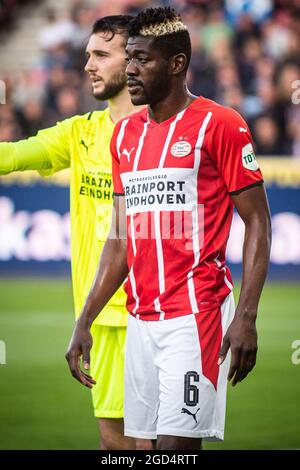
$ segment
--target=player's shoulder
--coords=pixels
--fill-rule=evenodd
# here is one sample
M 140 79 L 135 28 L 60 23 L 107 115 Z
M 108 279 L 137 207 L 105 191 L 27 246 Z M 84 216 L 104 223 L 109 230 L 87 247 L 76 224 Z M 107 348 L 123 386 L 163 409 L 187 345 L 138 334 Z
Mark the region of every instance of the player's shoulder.
M 87 113 L 81 115 L 77 115 L 72 118 L 70 119 L 72 119 L 74 123 L 93 123 L 97 122 L 105 117 L 107 112 L 107 108 L 103 110 L 91 111 Z
M 75 136 L 87 134 L 97 134 L 100 130 L 107 129 L 107 124 L 110 125 L 110 119 L 108 109 L 104 109 L 106 110 L 94 111 L 80 115 L 73 116 L 69 121 L 69 132 Z
M 246 126 L 245 121 L 238 111 L 230 107 L 225 106 L 216 102 L 216 101 L 204 97 L 200 97 L 194 101 L 194 109 L 204 112 L 211 113 L 211 125 L 228 127 L 241 126 Z
M 108 112 L 108 108 L 103 109 L 105 110 L 96 110 L 92 111 L 82 114 L 75 115 L 67 119 L 71 122 L 76 123 L 92 123 L 97 122 L 102 119 L 105 118 Z
M 126 124 L 130 123 L 131 124 L 136 125 L 139 123 L 145 123 L 147 120 L 148 113 L 147 112 L 147 107 L 143 107 L 143 108 L 128 115 L 121 119 L 117 124 L 120 128 L 122 125 L 122 123 Z

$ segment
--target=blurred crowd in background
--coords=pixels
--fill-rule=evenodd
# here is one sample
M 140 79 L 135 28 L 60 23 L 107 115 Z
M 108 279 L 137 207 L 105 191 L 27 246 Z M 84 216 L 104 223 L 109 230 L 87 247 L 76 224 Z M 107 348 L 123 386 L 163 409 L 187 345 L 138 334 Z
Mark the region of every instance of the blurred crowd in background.
M 1 30 L 10 28 L 13 24 L 15 18 L 14 17 L 15 8 L 19 5 L 29 3 L 33 1 L 34 0 L 0 0 L 0 24 Z
M 41 30 L 37 32 L 37 40 L 43 52 L 43 60 L 33 63 L 29 70 L 18 75 L 5 77 L 9 104 L 0 107 L 0 140 L 15 140 L 35 134 L 38 130 L 70 116 L 105 107 L 105 103 L 99 103 L 92 97 L 89 79 L 83 71 L 85 63 L 85 46 L 93 23 L 98 17 L 123 13 L 136 14 L 141 8 L 160 5 L 171 5 L 179 11 L 188 27 L 192 38 L 193 54 L 188 79 L 189 88 L 195 95 L 202 95 L 238 110 L 248 122 L 253 135 L 257 154 L 267 156 L 292 156 L 300 158 L 300 105 L 300 51 L 300 0 L 183 0 L 165 1 L 131 0 L 99 1 L 94 9 L 80 0 L 73 0 L 69 15 L 64 17 L 58 17 L 55 11 L 45 10 L 45 20 Z M 17 0 L 3 0 L 10 4 Z

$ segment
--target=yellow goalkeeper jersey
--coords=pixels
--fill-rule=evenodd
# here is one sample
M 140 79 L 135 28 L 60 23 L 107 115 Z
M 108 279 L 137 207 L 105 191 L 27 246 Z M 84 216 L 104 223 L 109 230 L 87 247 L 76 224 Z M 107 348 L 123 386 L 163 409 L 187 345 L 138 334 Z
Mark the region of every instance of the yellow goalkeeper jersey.
M 0 175 L 11 171 L 29 169 L 37 169 L 42 176 L 48 176 L 63 169 L 70 167 L 70 203 L 71 225 L 71 259 L 73 292 L 76 318 L 80 314 L 95 278 L 100 256 L 110 227 L 113 196 L 111 165 L 110 142 L 114 127 L 114 123 L 110 120 L 109 110 L 97 111 L 81 116 L 76 116 L 65 120 L 50 128 L 39 131 L 37 135 L 26 140 L 15 143 L 0 144 Z M 111 299 L 95 321 L 96 324 L 111 326 L 127 326 L 127 313 L 125 307 L 126 295 L 122 286 Z M 4 153 L 12 155 L 9 161 L 10 167 L 5 169 L 2 157 Z

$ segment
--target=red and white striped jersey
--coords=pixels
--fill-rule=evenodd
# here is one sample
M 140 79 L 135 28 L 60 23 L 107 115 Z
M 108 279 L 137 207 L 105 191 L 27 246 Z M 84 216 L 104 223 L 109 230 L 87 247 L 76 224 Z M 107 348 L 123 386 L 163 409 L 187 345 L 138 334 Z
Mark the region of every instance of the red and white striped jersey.
M 200 96 L 180 113 L 161 123 L 157 123 L 150 118 L 146 108 L 120 121 L 115 128 L 111 143 L 114 191 L 115 195 L 125 195 L 127 224 L 127 251 L 129 274 L 124 287 L 128 295 L 127 306 L 128 312 L 144 320 L 161 320 L 209 310 L 221 304 L 232 288 L 231 274 L 225 263 L 225 252 L 233 214 L 233 205 L 230 193 L 263 181 L 253 150 L 248 126 L 238 113 Z

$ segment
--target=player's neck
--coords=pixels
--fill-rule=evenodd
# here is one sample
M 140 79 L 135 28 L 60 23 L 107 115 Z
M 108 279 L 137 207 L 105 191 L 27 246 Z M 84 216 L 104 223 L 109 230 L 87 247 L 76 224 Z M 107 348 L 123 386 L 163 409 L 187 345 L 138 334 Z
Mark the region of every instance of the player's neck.
M 134 106 L 131 102 L 127 87 L 126 87 L 116 96 L 112 98 L 108 101 L 109 111 L 111 119 L 116 124 L 118 121 L 126 116 L 138 111 L 141 107 Z
M 158 123 L 160 123 L 167 120 L 189 106 L 197 97 L 191 94 L 188 89 L 185 83 L 181 83 L 171 89 L 170 93 L 163 99 L 157 103 L 153 105 L 150 104 L 148 107 L 149 114 L 151 118 Z

